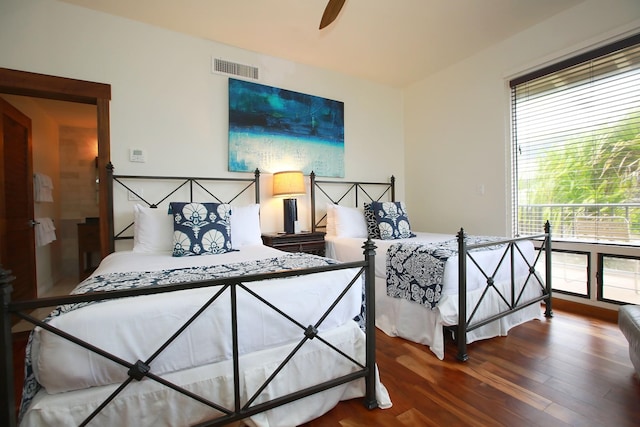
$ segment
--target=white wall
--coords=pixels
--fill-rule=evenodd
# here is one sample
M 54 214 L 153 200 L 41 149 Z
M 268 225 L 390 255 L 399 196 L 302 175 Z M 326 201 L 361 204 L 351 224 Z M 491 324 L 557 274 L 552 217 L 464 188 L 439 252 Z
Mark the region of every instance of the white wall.
M 262 77 L 260 83 L 341 101 L 345 104 L 345 180 L 380 180 L 395 174 L 399 181 L 399 197 L 404 195 L 404 157 L 401 91 L 332 72 L 250 52 L 225 45 L 184 35 L 52 0 L 1 0 L 0 5 L 0 67 L 54 75 L 110 84 L 112 89 L 111 116 L 111 158 L 117 174 L 201 176 L 239 176 L 227 171 L 227 77 L 210 73 L 212 56 L 260 67 Z M 262 225 L 264 231 L 281 231 L 281 201 L 270 197 L 271 175 L 265 174 L 262 181 Z M 143 164 L 128 162 L 129 148 L 141 148 L 147 151 L 147 162 Z M 299 198 L 301 228 L 309 228 L 308 200 Z M 390 146 L 394 146 L 394 156 L 379 155 Z
M 4 67 L 106 83 L 112 86 L 111 119 L 111 147 L 116 173 L 219 176 L 239 175 L 227 172 L 227 78 L 210 73 L 212 56 L 259 66 L 263 76 L 262 83 L 345 102 L 346 179 L 378 180 L 393 174 L 398 178 L 398 198 L 407 200 L 414 228 L 442 232 L 454 232 L 461 226 L 471 233 L 508 234 L 509 130 L 508 78 L 632 29 L 640 16 L 640 3 L 636 0 L 589 0 L 553 18 L 400 91 L 339 74 L 148 26 L 53 0 L 1 0 L 0 5 L 0 67 Z M 278 231 L 281 227 L 281 202 L 270 197 L 270 175 L 262 176 L 263 230 Z M 129 163 L 128 150 L 133 147 L 147 150 L 147 164 Z M 308 219 L 308 203 L 304 198 L 299 200 L 301 218 Z M 392 147 L 393 156 L 382 154 Z
M 405 120 L 406 196 L 412 226 L 417 229 L 455 234 L 461 226 L 471 234 L 510 235 L 510 196 L 508 187 L 510 183 L 509 79 L 627 32 L 640 30 L 640 0 L 588 0 L 579 5 L 415 84 L 405 90 Z

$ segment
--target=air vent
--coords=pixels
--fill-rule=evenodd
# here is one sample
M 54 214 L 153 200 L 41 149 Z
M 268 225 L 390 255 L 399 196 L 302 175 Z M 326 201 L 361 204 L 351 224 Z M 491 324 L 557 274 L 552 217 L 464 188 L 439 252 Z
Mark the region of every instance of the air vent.
M 259 80 L 259 68 L 253 66 L 232 62 L 217 58 L 213 58 L 213 67 L 212 72 L 215 73 L 234 76 L 241 77 L 254 80 Z

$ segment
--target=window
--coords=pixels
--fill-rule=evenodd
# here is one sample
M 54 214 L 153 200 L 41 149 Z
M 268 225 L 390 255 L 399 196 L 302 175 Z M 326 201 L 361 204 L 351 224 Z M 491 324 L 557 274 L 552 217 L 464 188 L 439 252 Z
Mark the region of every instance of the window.
M 554 239 L 602 243 L 621 243 L 640 246 L 640 34 L 562 62 L 511 81 L 512 123 L 512 156 L 513 164 L 512 197 L 514 232 L 519 235 L 540 233 L 546 220 L 551 220 Z
M 552 291 L 586 298 L 590 297 L 590 284 L 591 266 L 589 253 L 575 251 L 559 251 L 557 250 L 552 252 Z M 542 277 L 546 277 L 545 263 L 535 266 Z
M 599 282 L 599 300 L 611 302 L 621 302 L 635 304 L 640 304 L 640 259 L 632 257 L 609 255 L 601 254 L 599 258 L 599 269 L 600 273 Z

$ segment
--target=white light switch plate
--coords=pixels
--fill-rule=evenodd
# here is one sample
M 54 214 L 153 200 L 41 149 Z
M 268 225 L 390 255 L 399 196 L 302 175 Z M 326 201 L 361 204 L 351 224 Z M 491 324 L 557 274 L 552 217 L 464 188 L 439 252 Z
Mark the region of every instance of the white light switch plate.
M 145 162 L 146 160 L 146 153 L 141 149 L 130 149 L 130 161 L 133 162 Z

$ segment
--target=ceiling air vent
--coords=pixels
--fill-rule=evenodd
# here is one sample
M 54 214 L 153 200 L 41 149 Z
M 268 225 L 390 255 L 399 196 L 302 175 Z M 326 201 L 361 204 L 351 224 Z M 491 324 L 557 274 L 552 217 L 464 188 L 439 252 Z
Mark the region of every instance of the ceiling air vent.
M 255 80 L 259 80 L 259 68 L 252 66 L 233 62 L 224 60 L 223 59 L 213 58 L 213 68 L 212 72 L 227 75 L 240 77 Z

